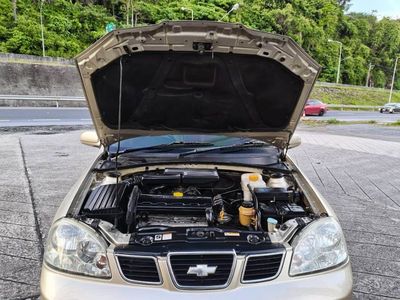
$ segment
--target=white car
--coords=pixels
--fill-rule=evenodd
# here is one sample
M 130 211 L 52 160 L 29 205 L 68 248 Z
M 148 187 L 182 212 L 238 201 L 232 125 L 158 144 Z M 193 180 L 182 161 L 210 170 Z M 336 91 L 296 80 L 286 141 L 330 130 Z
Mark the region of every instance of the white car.
M 386 113 L 384 112 L 391 113 L 400 112 L 400 104 L 398 103 L 388 103 L 379 109 L 380 113 Z
M 112 31 L 76 58 L 96 132 L 87 132 L 81 135 L 82 143 L 100 148 L 99 155 L 66 197 L 55 216 L 45 249 L 41 280 L 41 299 L 174 299 L 350 299 L 352 292 L 352 273 L 343 233 L 333 210 L 287 155 L 287 150 L 301 143 L 293 134 L 320 70 L 320 66 L 290 38 L 248 29 L 241 25 L 206 21 L 190 22 L 165 22 L 158 25 Z

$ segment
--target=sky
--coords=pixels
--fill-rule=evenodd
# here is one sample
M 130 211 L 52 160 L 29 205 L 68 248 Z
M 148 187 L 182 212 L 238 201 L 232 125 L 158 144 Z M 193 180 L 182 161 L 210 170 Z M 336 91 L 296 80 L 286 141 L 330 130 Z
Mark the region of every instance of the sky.
M 351 6 L 349 10 L 351 12 L 361 12 L 370 13 L 374 10 L 378 11 L 374 14 L 380 18 L 384 17 L 399 18 L 400 20 L 400 0 L 351 0 Z

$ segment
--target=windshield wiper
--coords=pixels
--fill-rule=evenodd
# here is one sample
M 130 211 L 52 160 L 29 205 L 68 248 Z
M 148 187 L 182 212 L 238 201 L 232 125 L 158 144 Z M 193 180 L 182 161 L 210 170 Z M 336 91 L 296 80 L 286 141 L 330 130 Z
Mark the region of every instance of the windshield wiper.
M 152 150 L 167 150 L 179 148 L 184 147 L 209 147 L 215 145 L 211 143 L 193 142 L 173 142 L 171 143 L 165 144 L 161 144 L 152 146 L 137 148 L 133 148 L 125 149 L 117 153 L 119 154 L 118 155 L 135 152 L 141 151 Z M 112 152 L 114 153 L 110 153 L 110 156 L 115 157 L 117 154 L 116 152 Z
M 196 149 L 186 152 L 180 153 L 178 156 L 179 158 L 191 155 L 209 152 L 218 151 L 225 153 L 240 151 L 244 149 L 253 148 L 264 147 L 269 146 L 269 144 L 262 142 L 247 142 L 243 143 L 237 144 L 232 145 L 216 147 L 214 147 L 203 149 Z

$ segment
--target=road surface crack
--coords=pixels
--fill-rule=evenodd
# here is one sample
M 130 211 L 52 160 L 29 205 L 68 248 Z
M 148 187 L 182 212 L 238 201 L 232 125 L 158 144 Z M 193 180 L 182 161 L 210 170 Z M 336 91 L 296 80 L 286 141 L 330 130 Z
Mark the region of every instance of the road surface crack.
M 398 207 L 400 207 L 399 203 L 398 203 L 392 198 L 384 191 L 370 179 L 368 178 L 367 178 L 370 183 L 374 186 L 383 194 L 394 204 Z
M 29 194 L 32 206 L 35 223 L 35 230 L 37 234 L 39 244 L 40 256 L 41 261 L 43 257 L 44 248 L 42 235 L 40 227 L 39 222 L 34 196 L 32 187 L 32 183 L 29 174 L 26 162 L 25 153 L 22 145 L 21 138 L 19 138 L 19 144 L 21 152 L 22 160 L 24 168 L 25 175 L 28 183 L 28 186 Z

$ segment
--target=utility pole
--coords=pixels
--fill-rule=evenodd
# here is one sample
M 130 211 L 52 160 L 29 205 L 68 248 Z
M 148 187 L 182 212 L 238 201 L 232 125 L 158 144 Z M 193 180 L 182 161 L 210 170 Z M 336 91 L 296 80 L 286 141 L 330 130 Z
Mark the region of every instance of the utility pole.
M 339 53 L 338 64 L 337 71 L 336 84 L 338 84 L 339 83 L 340 75 L 341 62 L 342 50 L 343 45 L 340 41 L 336 41 L 331 39 L 328 39 L 328 42 L 331 42 L 339 44 Z
M 372 68 L 375 66 L 371 64 L 373 63 L 369 63 L 369 67 L 366 80 L 366 85 L 364 86 L 369 87 L 370 76 L 371 74 Z
M 392 97 L 394 86 L 395 78 L 397 67 L 399 56 L 397 56 L 395 62 L 394 69 L 392 77 L 392 81 L 391 86 L 389 98 L 389 103 L 391 103 Z
M 45 56 L 45 45 L 44 34 L 43 17 L 43 1 L 45 0 L 41 0 L 40 7 L 40 15 L 41 31 L 42 48 L 42 54 L 44 58 Z

